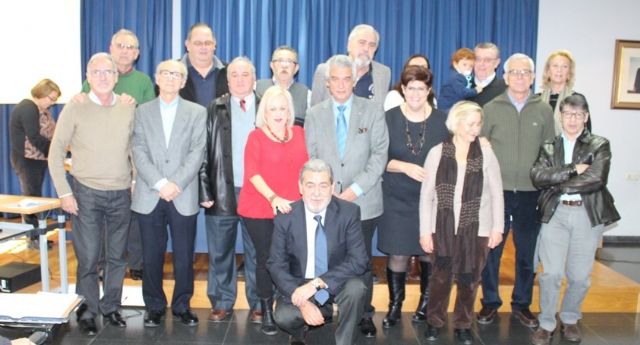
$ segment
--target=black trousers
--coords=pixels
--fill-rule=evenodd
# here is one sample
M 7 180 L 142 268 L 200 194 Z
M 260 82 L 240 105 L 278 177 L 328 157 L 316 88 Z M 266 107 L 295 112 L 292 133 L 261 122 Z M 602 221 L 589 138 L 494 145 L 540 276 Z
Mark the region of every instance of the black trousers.
M 270 275 L 267 269 L 266 264 L 270 251 L 272 237 L 274 226 L 273 219 L 265 219 L 243 218 L 246 228 L 255 249 L 256 255 L 256 270 L 255 274 L 256 278 L 257 294 L 260 299 L 267 299 L 273 297 L 273 283 Z
M 190 308 L 189 302 L 193 294 L 194 284 L 193 258 L 197 219 L 197 215 L 185 216 L 180 214 L 176 209 L 173 203 L 161 199 L 150 214 L 137 214 L 142 236 L 143 260 L 143 298 L 148 311 L 164 312 L 167 304 L 167 300 L 162 287 L 164 258 L 166 250 L 168 237 L 167 230 L 167 224 L 172 242 L 174 274 L 175 285 L 171 304 L 173 312 L 181 313 Z

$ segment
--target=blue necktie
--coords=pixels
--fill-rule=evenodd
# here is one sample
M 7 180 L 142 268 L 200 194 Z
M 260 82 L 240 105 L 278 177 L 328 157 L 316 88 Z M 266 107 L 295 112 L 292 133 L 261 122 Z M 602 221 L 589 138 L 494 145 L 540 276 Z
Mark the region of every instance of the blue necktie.
M 322 225 L 322 216 L 319 215 L 315 215 L 314 218 L 318 223 L 316 230 L 315 239 L 315 276 L 318 277 L 325 273 L 328 269 L 327 252 L 327 243 L 326 234 L 323 226 Z
M 347 106 L 343 105 L 339 105 L 337 108 L 339 112 L 338 114 L 336 128 L 337 145 L 340 158 L 343 158 L 344 154 L 345 147 L 347 134 L 347 127 L 346 118 L 344 112 Z

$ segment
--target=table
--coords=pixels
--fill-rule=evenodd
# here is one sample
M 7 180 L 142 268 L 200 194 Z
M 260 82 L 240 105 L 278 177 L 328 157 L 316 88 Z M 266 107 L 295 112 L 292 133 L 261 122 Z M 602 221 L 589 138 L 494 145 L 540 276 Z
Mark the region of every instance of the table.
M 46 217 L 39 219 L 39 226 L 38 228 L 42 287 L 42 291 L 49 291 L 50 287 L 50 283 L 47 241 L 46 233 L 50 230 L 58 228 L 59 237 L 59 258 L 61 286 L 61 293 L 68 293 L 68 280 L 65 223 L 65 216 L 61 212 L 57 217 L 57 225 L 49 228 L 46 223 Z M 28 215 L 37 214 L 60 208 L 61 204 L 59 198 L 52 198 L 32 197 L 0 194 L 0 212 Z M 31 225 L 2 222 L 0 222 L 0 229 L 4 229 L 0 234 L 0 240 L 4 240 L 26 234 L 28 232 L 33 230 Z

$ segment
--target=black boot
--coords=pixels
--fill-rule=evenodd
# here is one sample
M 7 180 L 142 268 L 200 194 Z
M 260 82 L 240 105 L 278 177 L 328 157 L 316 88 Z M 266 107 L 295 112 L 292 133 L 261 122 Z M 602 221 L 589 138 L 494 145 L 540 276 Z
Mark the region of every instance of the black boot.
M 267 299 L 261 299 L 262 319 L 261 330 L 264 334 L 269 335 L 273 335 L 277 334 L 277 327 L 273 315 L 273 298 L 269 298 Z
M 429 285 L 429 280 L 431 273 L 431 263 L 427 262 L 420 261 L 421 272 L 420 277 L 420 286 L 421 296 L 420 301 L 416 310 L 412 318 L 412 322 L 423 322 L 426 318 L 426 311 L 429 298 L 429 293 L 428 289 Z
M 387 268 L 387 280 L 389 292 L 389 299 L 390 299 L 388 312 L 382 323 L 384 328 L 389 328 L 397 323 L 401 317 L 402 304 L 405 298 L 405 288 L 406 272 L 394 272 Z

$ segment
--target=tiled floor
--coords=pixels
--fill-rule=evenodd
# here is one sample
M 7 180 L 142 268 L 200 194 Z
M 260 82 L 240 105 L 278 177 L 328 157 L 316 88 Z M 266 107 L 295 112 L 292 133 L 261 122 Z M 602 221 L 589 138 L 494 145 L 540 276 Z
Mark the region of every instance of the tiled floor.
M 288 344 L 288 337 L 282 330 L 276 336 L 266 336 L 261 333 L 258 325 L 250 323 L 247 318 L 248 314 L 246 310 L 237 311 L 230 321 L 217 323 L 207 321 L 208 310 L 202 309 L 196 310 L 201 322 L 197 327 L 187 327 L 171 316 L 167 317 L 163 326 L 156 328 L 144 328 L 142 310 L 136 309 L 124 309 L 123 314 L 127 319 L 127 327 L 123 329 L 110 326 L 100 327 L 98 335 L 94 337 L 87 337 L 80 333 L 75 320 L 57 330 L 52 343 L 77 345 L 90 344 L 100 345 L 115 344 L 121 345 L 154 344 L 187 344 L 191 345 L 206 344 Z M 581 322 L 583 337 L 582 345 L 640 345 L 640 314 L 585 314 Z M 403 314 L 402 322 L 389 330 L 380 328 L 384 313 L 376 313 L 374 320 L 378 328 L 378 337 L 367 339 L 359 337 L 356 344 L 395 344 L 399 345 L 428 344 L 440 345 L 449 344 L 456 344 L 452 329 L 448 327 L 442 330 L 440 338 L 434 342 L 427 341 L 423 335 L 426 326 L 422 324 L 412 324 L 410 313 Z M 528 344 L 529 329 L 523 326 L 508 314 L 500 314 L 493 324 L 487 325 L 474 324 L 473 329 L 475 344 L 496 345 L 513 345 Z M 335 343 L 333 334 L 337 325 L 334 323 L 312 330 L 307 335 L 307 343 L 322 345 Z M 553 338 L 552 344 L 570 344 L 557 334 Z

